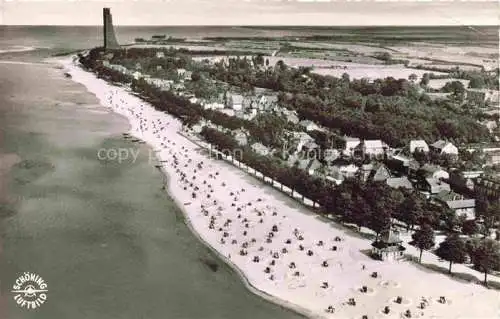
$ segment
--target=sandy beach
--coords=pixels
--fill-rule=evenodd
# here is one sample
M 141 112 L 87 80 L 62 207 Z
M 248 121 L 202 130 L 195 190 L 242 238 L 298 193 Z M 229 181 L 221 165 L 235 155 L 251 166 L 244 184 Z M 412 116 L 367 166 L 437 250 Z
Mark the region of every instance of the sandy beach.
M 179 133 L 182 129 L 181 122 L 169 115 L 158 111 L 124 88 L 113 86 L 74 65 L 71 59 L 60 60 L 74 81 L 82 84 L 99 99 L 102 105 L 127 118 L 131 124 L 130 135 L 147 143 L 153 148 L 162 171 L 168 176 L 168 192 L 184 212 L 189 225 L 198 237 L 238 271 L 253 292 L 313 318 L 405 318 L 404 314 L 410 311 L 412 318 L 500 318 L 500 291 L 487 289 L 477 284 L 460 282 L 438 272 L 424 271 L 407 262 L 382 262 L 374 260 L 364 253 L 371 248 L 371 241 L 353 235 L 335 223 L 323 221 L 293 200 L 225 162 L 210 158 L 200 146 Z M 455 271 L 467 268 L 456 264 Z M 431 260 L 430 253 L 424 256 Z M 387 306 L 389 313 L 383 312 Z

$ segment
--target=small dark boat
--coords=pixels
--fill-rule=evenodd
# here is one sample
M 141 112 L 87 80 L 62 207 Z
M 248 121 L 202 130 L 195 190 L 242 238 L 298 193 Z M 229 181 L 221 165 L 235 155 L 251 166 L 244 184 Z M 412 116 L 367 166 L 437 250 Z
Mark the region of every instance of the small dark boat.
M 71 74 L 70 74 L 67 72 L 64 73 L 64 74 L 66 78 L 71 78 L 72 77 Z

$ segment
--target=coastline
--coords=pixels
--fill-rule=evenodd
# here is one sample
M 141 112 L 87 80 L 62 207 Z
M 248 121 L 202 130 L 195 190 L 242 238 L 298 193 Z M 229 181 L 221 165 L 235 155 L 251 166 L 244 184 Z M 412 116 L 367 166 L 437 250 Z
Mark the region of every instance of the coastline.
M 334 280 L 345 280 L 341 284 L 345 286 L 340 288 L 339 292 L 334 293 L 327 291 L 331 294 L 328 298 L 336 298 L 332 302 L 336 306 L 343 307 L 342 315 L 336 314 L 324 314 L 325 305 L 323 299 L 327 299 L 326 294 L 318 294 L 317 291 L 322 291 L 318 288 L 305 287 L 308 289 L 302 293 L 294 293 L 296 289 L 304 286 L 298 286 L 293 288 L 289 288 L 290 291 L 286 291 L 286 285 L 290 286 L 291 279 L 284 274 L 284 278 L 281 286 L 276 289 L 268 289 L 273 287 L 267 284 L 267 281 L 261 270 L 257 272 L 250 267 L 239 256 L 234 259 L 238 259 L 239 263 L 234 261 L 228 257 L 224 251 L 224 246 L 220 245 L 215 245 L 216 239 L 211 235 L 212 233 L 204 231 L 202 227 L 203 217 L 197 216 L 197 212 L 193 211 L 190 212 L 183 204 L 183 200 L 190 199 L 190 195 L 182 194 L 181 181 L 175 179 L 175 175 L 168 172 L 166 168 L 162 164 L 161 170 L 168 180 L 168 193 L 184 215 L 185 223 L 198 239 L 213 251 L 241 277 L 244 283 L 250 291 L 265 299 L 273 302 L 283 307 L 287 308 L 311 318 L 357 318 L 365 313 L 358 311 L 364 311 L 367 313 L 373 313 L 374 308 L 369 305 L 365 307 L 361 306 L 356 312 L 354 308 L 344 307 L 340 305 L 340 301 L 345 301 L 345 296 L 355 294 L 357 299 L 362 297 L 357 293 L 354 287 L 358 287 L 361 282 L 359 277 L 353 278 L 342 278 L 342 276 L 356 276 L 359 272 L 359 267 L 357 273 L 352 272 L 345 274 L 341 262 L 339 270 L 338 268 L 329 276 L 334 278 Z M 128 119 L 130 128 L 129 133 L 133 136 L 144 141 L 154 150 L 158 151 L 155 156 L 158 160 L 162 160 L 162 152 L 165 150 L 161 150 L 157 143 L 151 142 L 151 136 L 145 136 L 144 133 L 135 133 L 134 129 L 138 132 L 139 123 L 135 122 L 128 117 L 117 110 L 113 109 L 111 105 L 107 107 L 105 98 L 102 96 L 105 92 L 98 90 L 113 90 L 117 92 L 120 97 L 124 94 L 129 94 L 128 90 L 121 88 L 117 89 L 107 83 L 103 84 L 103 80 L 96 79 L 96 85 L 105 85 L 106 89 L 99 88 L 96 92 L 96 86 L 90 85 L 90 82 L 85 83 L 81 79 L 78 82 L 73 75 L 73 81 L 83 84 L 89 92 L 95 94 L 103 106 L 113 111 L 113 113 L 123 116 Z M 381 270 L 387 272 L 394 269 L 389 266 L 371 261 L 367 258 L 364 258 L 356 249 L 358 244 L 363 241 L 363 247 L 367 240 L 356 240 L 354 247 L 346 247 L 346 251 L 343 251 L 344 257 L 349 256 L 352 260 L 347 262 L 348 266 L 360 266 L 357 264 L 369 264 L 370 270 Z M 314 231 L 314 227 L 319 225 L 320 222 L 314 217 L 309 216 L 305 217 L 300 217 L 296 216 L 292 224 L 300 226 L 302 221 L 306 218 L 310 219 L 314 219 L 315 225 L 312 221 L 308 221 L 313 227 L 308 227 Z M 61 63 L 68 69 L 72 75 L 79 66 L 73 65 L 71 61 L 66 60 Z M 315 239 L 320 238 L 325 238 L 321 235 L 327 234 L 327 228 L 332 227 L 323 222 L 322 231 L 319 231 Z M 397 283 L 396 288 L 401 286 L 399 280 L 394 278 L 399 276 L 393 276 L 389 275 L 388 278 L 391 277 L 391 280 L 385 280 L 389 282 Z M 307 299 L 302 306 L 293 301 L 301 300 L 301 295 Z M 170 116 L 164 114 L 165 117 L 168 117 L 170 122 L 179 122 L 176 120 L 172 120 Z M 157 114 L 152 112 L 151 118 L 156 119 Z M 270 198 L 273 198 L 274 194 L 264 194 Z M 314 266 L 313 272 L 322 268 Z M 169 156 L 165 152 L 163 160 Z M 349 236 L 342 232 L 337 232 L 344 236 Z M 230 164 L 225 163 L 217 167 L 225 166 Z M 331 231 L 331 237 L 335 233 Z M 354 241 L 351 237 L 348 241 Z M 375 304 L 375 308 L 381 308 Z M 125 110 L 122 104 L 121 109 Z M 206 161 L 213 161 L 211 158 Z M 232 172 L 236 170 L 228 169 Z M 274 200 L 273 204 L 278 201 Z M 312 293 L 317 295 L 311 296 Z M 239 175 L 247 175 L 243 173 Z M 296 214 L 294 212 L 289 215 Z M 393 294 L 390 291 L 389 295 Z M 146 105 L 148 103 L 142 102 Z M 91 73 L 94 78 L 96 77 Z M 336 275 L 341 277 L 335 277 Z M 384 296 L 383 298 L 388 299 Z M 81 70 L 83 72 L 88 72 Z M 194 205 L 189 206 L 193 207 Z

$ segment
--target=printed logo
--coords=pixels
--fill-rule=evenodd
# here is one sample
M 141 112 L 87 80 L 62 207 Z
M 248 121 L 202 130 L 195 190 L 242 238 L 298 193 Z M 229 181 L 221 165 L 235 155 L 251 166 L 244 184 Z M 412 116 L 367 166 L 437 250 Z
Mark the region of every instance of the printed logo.
M 24 274 L 17 278 L 11 292 L 15 294 L 14 299 L 19 306 L 24 308 L 31 309 L 35 309 L 41 306 L 46 301 L 47 297 L 47 285 L 43 279 L 38 275 L 33 273 L 25 272 Z

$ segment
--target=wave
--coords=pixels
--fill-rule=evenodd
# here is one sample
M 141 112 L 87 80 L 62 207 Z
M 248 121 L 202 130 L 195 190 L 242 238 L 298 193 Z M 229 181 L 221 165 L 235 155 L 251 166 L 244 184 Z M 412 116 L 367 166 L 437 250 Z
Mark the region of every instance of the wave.
M 29 46 L 13 46 L 6 49 L 0 49 L 0 54 L 18 52 L 22 52 L 33 51 L 38 49 L 40 49 L 35 47 Z

